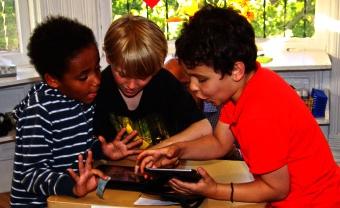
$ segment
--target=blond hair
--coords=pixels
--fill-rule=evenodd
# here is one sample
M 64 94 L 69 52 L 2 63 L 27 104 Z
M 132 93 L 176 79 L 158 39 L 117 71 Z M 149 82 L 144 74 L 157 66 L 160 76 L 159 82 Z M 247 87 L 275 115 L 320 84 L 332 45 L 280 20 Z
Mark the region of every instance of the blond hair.
M 167 42 L 163 32 L 155 23 L 145 18 L 140 16 L 127 15 L 118 19 L 112 23 L 105 36 L 104 43 L 104 49 L 107 58 L 113 67 L 119 67 L 124 76 L 135 78 L 145 78 L 156 73 L 160 70 L 164 63 L 165 58 L 167 54 Z

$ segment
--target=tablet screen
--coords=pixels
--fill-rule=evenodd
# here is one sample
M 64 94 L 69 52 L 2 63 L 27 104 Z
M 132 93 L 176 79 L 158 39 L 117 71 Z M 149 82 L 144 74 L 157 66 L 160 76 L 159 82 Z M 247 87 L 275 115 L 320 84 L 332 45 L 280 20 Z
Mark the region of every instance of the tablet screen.
M 134 167 L 123 166 L 109 165 L 101 165 L 96 168 L 100 170 L 104 173 L 104 174 L 111 177 L 111 180 L 116 181 L 128 182 L 137 183 L 144 182 L 145 180 L 143 177 L 143 176 L 135 174 L 134 171 Z

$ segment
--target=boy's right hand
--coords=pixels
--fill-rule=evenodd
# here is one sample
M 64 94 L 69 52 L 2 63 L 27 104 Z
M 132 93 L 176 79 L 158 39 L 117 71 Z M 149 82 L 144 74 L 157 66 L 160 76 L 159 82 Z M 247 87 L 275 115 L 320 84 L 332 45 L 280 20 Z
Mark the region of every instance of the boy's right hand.
M 108 178 L 101 171 L 97 169 L 93 169 L 93 156 L 92 151 L 88 151 L 88 153 L 84 166 L 83 158 L 82 154 L 78 155 L 78 163 L 79 175 L 72 169 L 68 169 L 68 172 L 75 182 L 75 184 L 73 188 L 73 192 L 75 196 L 81 197 L 85 196 L 88 193 L 92 191 L 97 187 L 98 181 L 98 177 L 104 179 Z
M 119 160 L 131 155 L 139 154 L 142 150 L 135 148 L 137 148 L 144 142 L 140 139 L 136 140 L 132 140 L 137 136 L 137 131 L 133 131 L 125 137 L 126 138 L 121 139 L 124 134 L 127 130 L 124 128 L 120 130 L 120 131 L 112 142 L 106 142 L 105 138 L 101 136 L 97 137 L 101 143 L 103 153 L 110 159 L 113 160 Z
M 144 174 L 144 169 L 147 167 L 159 168 L 160 167 L 173 167 L 178 165 L 180 157 L 179 152 L 180 151 L 178 147 L 174 144 L 172 145 L 158 149 L 152 149 L 146 150 L 139 154 L 137 158 L 137 162 L 135 168 L 135 172 Z

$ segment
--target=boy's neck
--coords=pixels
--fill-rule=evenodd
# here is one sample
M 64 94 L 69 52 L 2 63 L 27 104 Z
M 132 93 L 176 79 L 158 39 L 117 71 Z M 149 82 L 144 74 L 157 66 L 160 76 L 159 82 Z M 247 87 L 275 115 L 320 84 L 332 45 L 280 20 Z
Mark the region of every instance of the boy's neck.
M 120 89 L 119 91 L 120 93 L 129 110 L 132 111 L 136 109 L 139 105 L 143 92 L 143 90 L 139 92 L 139 93 L 132 97 L 128 97 L 124 95 L 121 91 Z
M 237 103 L 237 102 L 242 94 L 248 83 L 254 75 L 255 73 L 255 71 L 251 71 L 249 74 L 245 74 L 244 78 L 241 83 L 240 81 L 240 86 L 239 88 L 232 98 L 233 103 Z

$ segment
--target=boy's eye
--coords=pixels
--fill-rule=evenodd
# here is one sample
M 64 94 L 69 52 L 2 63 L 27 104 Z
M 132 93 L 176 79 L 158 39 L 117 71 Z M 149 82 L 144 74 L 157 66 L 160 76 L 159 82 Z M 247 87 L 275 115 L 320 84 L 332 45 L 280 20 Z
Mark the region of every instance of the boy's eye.
M 87 78 L 87 76 L 82 76 L 80 77 L 79 78 L 80 81 L 85 81 Z
M 82 74 L 77 78 L 81 81 L 83 81 L 87 80 L 88 76 L 87 74 Z
M 123 78 L 126 78 L 127 77 L 125 73 L 121 71 L 116 71 L 116 72 L 118 75 L 119 76 Z
M 197 80 L 201 83 L 202 83 L 207 81 L 209 79 L 205 78 L 201 78 Z

